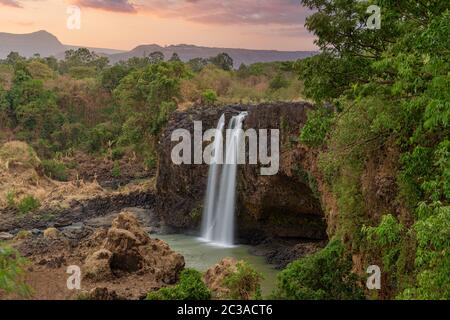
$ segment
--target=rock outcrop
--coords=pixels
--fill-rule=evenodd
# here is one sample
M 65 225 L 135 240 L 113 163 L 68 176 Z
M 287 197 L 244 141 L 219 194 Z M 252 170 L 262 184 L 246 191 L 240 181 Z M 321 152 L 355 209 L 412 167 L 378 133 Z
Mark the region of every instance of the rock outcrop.
M 134 215 L 128 212 L 121 212 L 113 222 L 111 227 L 106 234 L 106 238 L 101 243 L 86 259 L 84 267 L 85 273 L 85 277 L 92 280 L 100 281 L 132 273 L 149 273 L 154 274 L 155 280 L 169 284 L 177 282 L 179 272 L 183 269 L 185 264 L 183 256 L 172 251 L 166 243 L 160 240 L 150 238 L 146 232 L 142 229 L 138 221 Z
M 278 174 L 270 176 L 260 176 L 260 165 L 241 165 L 238 170 L 237 217 L 238 236 L 243 242 L 258 243 L 264 239 L 276 237 L 320 240 L 326 237 L 326 227 L 320 203 L 315 193 L 313 182 L 301 164 L 306 151 L 299 146 L 297 142 L 300 127 L 306 122 L 307 111 L 312 106 L 306 103 L 278 103 L 253 106 L 198 107 L 185 112 L 176 112 L 171 118 L 159 141 L 159 157 L 157 187 L 157 211 L 165 225 L 178 231 L 195 230 L 200 225 L 202 208 L 206 188 L 208 169 L 208 165 L 176 165 L 171 162 L 171 150 L 178 142 L 171 142 L 171 133 L 177 129 L 186 129 L 193 133 L 193 120 L 201 120 L 203 130 L 215 128 L 219 117 L 224 113 L 227 120 L 242 111 L 248 111 L 248 116 L 244 123 L 244 129 L 280 129 L 280 166 Z

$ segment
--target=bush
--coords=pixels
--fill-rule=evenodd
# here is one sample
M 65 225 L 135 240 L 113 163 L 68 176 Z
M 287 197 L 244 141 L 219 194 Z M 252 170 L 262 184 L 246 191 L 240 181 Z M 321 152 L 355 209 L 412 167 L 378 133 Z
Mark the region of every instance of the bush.
M 206 89 L 202 94 L 202 103 L 210 105 L 215 104 L 217 101 L 217 94 L 214 90 L 210 89 Z
M 278 73 L 271 81 L 269 87 L 273 90 L 278 90 L 282 88 L 285 88 L 289 86 L 289 81 L 286 79 L 284 77 L 281 73 Z
M 12 190 L 10 191 L 8 191 L 6 195 L 7 205 L 10 208 L 14 208 L 16 205 L 15 198 L 16 196 L 14 191 Z
M 238 271 L 231 273 L 223 279 L 223 285 L 230 290 L 227 298 L 235 300 L 240 300 L 261 299 L 261 292 L 260 283 L 263 278 L 262 274 L 259 273 L 251 267 L 248 263 L 244 261 L 239 261 L 236 266 Z
M 11 248 L 7 247 L 0 247 L 0 289 L 5 291 L 7 293 L 17 293 L 24 297 L 28 297 L 30 294 L 30 288 L 26 284 L 23 279 L 24 272 L 23 270 L 27 263 L 27 261 L 19 255 L 17 251 Z
M 67 181 L 68 179 L 67 169 L 65 165 L 62 163 L 58 161 L 54 160 L 43 160 L 41 163 L 43 170 L 44 174 L 49 177 L 55 180 L 62 181 Z
M 343 244 L 338 240 L 333 240 L 324 249 L 310 256 L 305 257 L 291 263 L 278 276 L 278 282 L 274 297 L 282 299 L 311 300 L 358 299 L 363 298 L 363 291 L 356 285 L 357 277 L 351 272 L 352 266 L 351 257 L 345 253 Z
M 113 149 L 112 148 L 111 155 L 112 160 L 118 160 L 122 159 L 125 154 L 125 148 L 121 147 L 117 147 Z
M 301 131 L 300 137 L 300 141 L 311 147 L 317 147 L 321 146 L 324 142 L 325 138 L 331 127 L 332 121 L 332 112 L 324 108 L 319 108 L 319 109 L 308 112 L 308 119 Z
M 21 199 L 17 205 L 17 209 L 18 209 L 20 213 L 25 214 L 35 211 L 39 208 L 41 204 L 40 204 L 39 200 L 38 200 L 32 196 L 27 196 L 22 199 L 22 201 Z
M 418 214 L 422 219 L 415 223 L 413 227 L 417 237 L 417 248 L 415 260 L 415 266 L 417 271 L 416 278 L 416 283 L 403 291 L 397 298 L 406 299 L 446 300 L 450 299 L 450 253 L 449 249 L 450 245 L 450 238 L 448 234 L 450 227 L 450 206 L 432 205 L 426 205 L 422 203 L 418 210 Z
M 121 175 L 121 170 L 120 163 L 118 161 L 114 161 L 114 163 L 113 168 L 111 173 L 114 178 L 119 178 Z
M 186 269 L 181 272 L 179 282 L 176 286 L 163 288 L 155 292 L 150 292 L 147 296 L 147 300 L 206 300 L 210 299 L 211 295 L 210 291 L 205 284 L 202 279 L 202 274 L 196 270 L 190 269 Z

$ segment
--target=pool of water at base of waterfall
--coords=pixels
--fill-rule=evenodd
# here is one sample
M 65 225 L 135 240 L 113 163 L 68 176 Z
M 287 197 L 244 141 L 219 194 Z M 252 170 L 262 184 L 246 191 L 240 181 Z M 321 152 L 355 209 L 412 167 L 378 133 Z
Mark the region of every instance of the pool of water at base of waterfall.
M 186 268 L 192 268 L 197 270 L 203 272 L 226 257 L 230 257 L 247 261 L 254 269 L 262 274 L 264 278 L 261 284 L 261 290 L 264 298 L 271 294 L 276 285 L 276 276 L 279 271 L 265 261 L 265 257 L 256 256 L 249 253 L 249 246 L 243 245 L 238 245 L 229 247 L 218 246 L 204 241 L 197 237 L 180 234 L 160 235 L 152 235 L 152 237 L 158 238 L 168 243 L 172 250 L 178 252 L 184 256 L 186 264 Z

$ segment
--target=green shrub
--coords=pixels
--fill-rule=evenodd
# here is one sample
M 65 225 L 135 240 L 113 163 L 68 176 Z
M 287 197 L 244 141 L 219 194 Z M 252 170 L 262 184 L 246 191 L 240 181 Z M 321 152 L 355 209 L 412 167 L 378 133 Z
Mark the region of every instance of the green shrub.
M 206 89 L 202 94 L 202 103 L 208 104 L 211 105 L 216 103 L 217 101 L 217 94 L 214 90 L 210 89 Z
M 62 163 L 58 161 L 54 160 L 43 160 L 41 163 L 43 170 L 44 174 L 49 177 L 55 180 L 62 181 L 67 181 L 68 179 L 67 169 L 65 165 Z
M 22 296 L 26 297 L 30 296 L 31 292 L 30 288 L 26 284 L 23 279 L 24 273 L 24 268 L 28 262 L 23 258 L 21 257 L 17 251 L 9 247 L 4 247 L 0 246 L 0 289 L 5 291 L 7 293 L 17 293 Z
M 416 283 L 405 289 L 397 298 L 402 299 L 419 299 L 436 300 L 441 299 L 446 300 L 450 300 L 450 239 L 449 235 L 450 225 L 450 206 L 443 207 L 438 204 L 431 206 L 425 205 L 423 202 L 417 211 L 422 220 L 415 223 L 413 227 L 417 238 L 417 249 L 415 259 L 415 265 L 417 272 L 416 279 Z
M 300 259 L 291 263 L 278 275 L 277 284 L 277 288 L 274 294 L 274 298 L 285 299 L 307 300 L 344 299 L 361 299 L 363 296 L 363 292 L 357 285 L 357 277 L 351 272 L 352 266 L 351 257 L 345 253 L 343 244 L 338 240 L 333 240 L 324 249 L 312 255 Z
M 202 274 L 196 270 L 190 269 L 186 269 L 181 272 L 180 277 L 178 284 L 172 287 L 168 287 L 160 289 L 157 291 L 148 293 L 147 300 L 210 300 L 211 294 L 209 290 L 205 284 L 202 279 Z
M 329 110 L 322 107 L 308 112 L 308 119 L 306 123 L 302 129 L 300 135 L 300 141 L 311 147 L 317 147 L 321 146 L 324 142 L 325 138 L 331 127 L 333 118 L 333 113 Z
M 117 147 L 113 149 L 112 148 L 111 155 L 112 160 L 118 160 L 122 159 L 125 154 L 125 148 L 121 147 Z
M 13 208 L 16 206 L 15 196 L 16 197 L 15 191 L 12 190 L 7 192 L 6 197 L 8 207 Z
M 279 90 L 279 89 L 288 87 L 290 83 L 289 82 L 283 75 L 282 73 L 278 73 L 271 81 L 269 85 L 269 87 L 273 90 Z
M 111 173 L 114 178 L 117 178 L 121 176 L 121 170 L 120 163 L 118 161 L 114 161 L 114 163 L 113 168 Z
M 26 196 L 22 200 L 21 199 L 17 205 L 17 209 L 18 209 L 20 213 L 25 214 L 35 211 L 38 209 L 39 209 L 40 205 L 41 205 L 38 199 L 37 199 L 32 196 Z
M 261 299 L 261 290 L 260 283 L 263 278 L 262 274 L 253 269 L 247 262 L 243 261 L 239 261 L 237 265 L 237 271 L 230 274 L 224 278 L 223 283 L 224 286 L 229 289 L 229 293 L 227 298 L 236 300 L 240 300 Z
M 145 165 L 147 169 L 152 169 L 156 168 L 157 162 L 157 160 L 154 154 L 153 156 L 153 153 L 149 153 L 151 154 L 146 155 L 144 162 Z

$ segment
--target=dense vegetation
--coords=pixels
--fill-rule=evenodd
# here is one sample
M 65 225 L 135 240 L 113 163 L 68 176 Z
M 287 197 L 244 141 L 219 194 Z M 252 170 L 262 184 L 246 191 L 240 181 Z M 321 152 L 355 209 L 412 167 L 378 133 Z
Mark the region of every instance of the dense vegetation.
M 211 294 L 208 288 L 205 284 L 202 279 L 202 274 L 198 271 L 191 269 L 186 269 L 181 272 L 179 282 L 175 286 L 162 288 L 154 292 L 150 292 L 147 296 L 147 300 L 210 300 Z
M 41 158 L 49 161 L 43 162 L 45 173 L 53 178 L 63 181 L 67 179 L 65 169 L 57 160 L 59 156 L 76 150 L 109 156 L 112 160 L 118 160 L 127 152 L 134 152 L 149 168 L 155 165 L 154 143 L 155 138 L 171 113 L 178 108 L 186 108 L 196 103 L 215 104 L 299 99 L 301 84 L 293 71 L 293 63 L 260 63 L 248 66 L 242 65 L 239 70 L 232 70 L 233 60 L 225 53 L 209 59 L 194 59 L 184 64 L 175 56 L 166 61 L 161 53 L 156 52 L 142 58 L 135 58 L 110 66 L 107 59 L 85 49 L 67 50 L 64 61 L 53 58 L 42 58 L 38 56 L 26 59 L 13 52 L 0 64 L 0 139 L 13 137 L 30 143 Z
M 338 221 L 333 221 L 334 237 L 342 240 L 348 253 L 362 258 L 363 268 L 375 264 L 381 266 L 383 283 L 378 297 L 406 299 L 448 299 L 450 291 L 450 96 L 450 5 L 448 1 L 376 1 L 381 8 L 382 25 L 380 30 L 368 30 L 363 27 L 368 16 L 366 9 L 372 2 L 303 0 L 303 3 L 316 11 L 307 20 L 306 27 L 317 35 L 321 54 L 297 63 L 296 67 L 305 86 L 304 94 L 322 107 L 310 113 L 308 123 L 302 128 L 300 140 L 318 151 L 320 174 L 336 200 L 339 211 Z M 333 286 L 322 292 L 323 283 L 311 283 L 308 274 L 314 275 L 314 260 L 322 259 L 325 265 L 332 263 L 340 270 L 340 262 L 328 247 L 315 255 L 292 264 L 280 275 L 280 289 L 286 297 L 341 298 Z M 369 178 L 374 163 L 379 177 L 394 177 L 393 181 Z M 305 283 L 293 289 L 291 285 L 292 279 L 305 279 Z M 320 279 L 330 277 L 336 272 L 331 268 Z M 341 286 L 340 281 L 336 280 L 334 286 Z
M 306 300 L 317 300 L 337 299 L 341 300 L 354 299 L 359 299 L 363 297 L 363 292 L 357 285 L 356 280 L 356 275 L 352 274 L 352 262 L 348 252 L 346 252 L 342 244 L 339 240 L 335 240 L 329 243 L 327 247 L 315 254 L 293 262 L 284 270 L 280 273 L 279 278 L 278 290 L 275 294 L 275 298 Z

